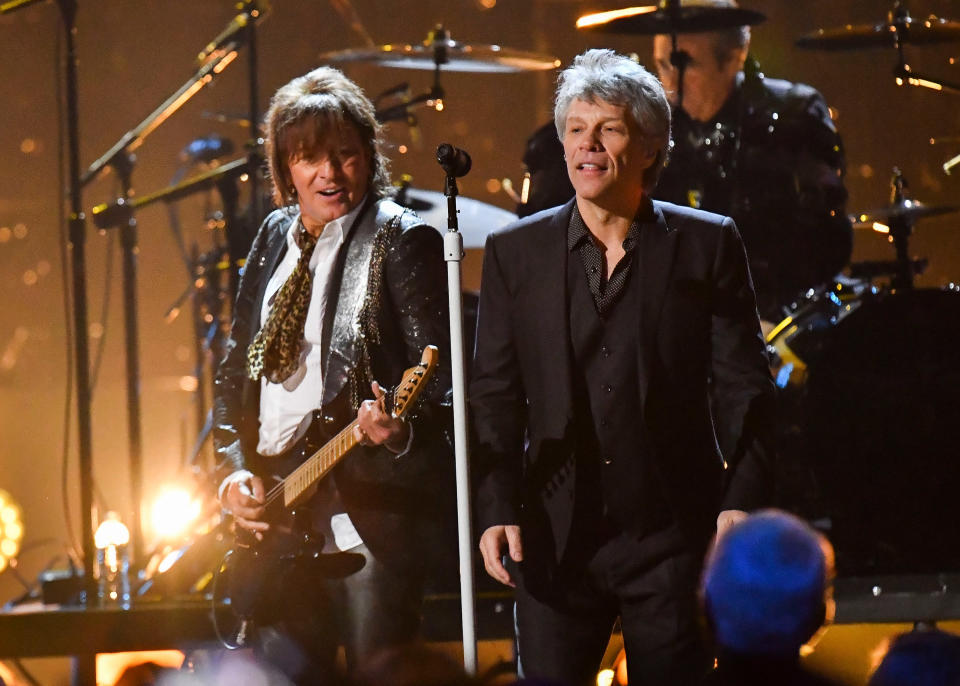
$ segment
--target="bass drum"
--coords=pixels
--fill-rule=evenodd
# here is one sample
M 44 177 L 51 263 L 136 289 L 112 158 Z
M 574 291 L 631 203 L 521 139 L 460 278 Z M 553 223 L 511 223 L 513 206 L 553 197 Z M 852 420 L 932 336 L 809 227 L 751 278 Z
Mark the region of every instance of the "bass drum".
M 960 293 L 949 290 L 920 290 L 880 293 L 866 286 L 852 289 L 840 287 L 813 296 L 767 336 L 775 375 L 780 388 L 779 476 L 788 485 L 781 493 L 781 504 L 812 518 L 829 517 L 829 535 L 837 550 L 837 568 L 844 575 L 922 573 L 960 570 Z

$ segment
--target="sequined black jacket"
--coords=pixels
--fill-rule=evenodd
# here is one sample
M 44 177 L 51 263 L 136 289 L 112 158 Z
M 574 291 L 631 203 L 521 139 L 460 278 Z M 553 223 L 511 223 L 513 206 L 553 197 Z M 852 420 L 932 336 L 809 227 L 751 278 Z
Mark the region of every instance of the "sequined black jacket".
M 414 438 L 410 451 L 399 457 L 384 448 L 357 448 L 340 462 L 331 475 L 356 529 L 373 554 L 388 564 L 416 567 L 425 562 L 424 552 L 438 545 L 441 520 L 447 517 L 449 502 L 443 494 L 453 493 L 453 457 L 449 442 L 450 398 L 448 297 L 441 235 L 411 212 L 388 200 L 370 201 L 357 222 L 368 212 L 376 212 L 376 240 L 370 264 L 380 261 L 382 272 L 371 280 L 366 302 L 370 306 L 367 319 L 359 328 L 368 342 L 369 373 L 384 386 L 398 382 L 406 369 L 417 363 L 426 344 L 437 345 L 441 361 L 412 418 Z M 246 351 L 257 331 L 265 287 L 286 249 L 286 235 L 297 216 L 296 208 L 285 208 L 272 212 L 261 225 L 246 261 L 239 288 L 231 334 L 215 380 L 213 437 L 221 476 L 249 467 L 258 439 L 260 382 L 250 382 L 245 373 Z M 353 230 L 340 250 L 330 286 L 329 307 L 323 326 L 325 383 L 323 403 L 329 402 L 350 384 L 353 373 L 363 366 L 362 345 L 358 345 L 357 327 L 334 326 L 334 303 L 358 272 L 348 258 L 359 231 Z M 362 372 L 356 385 L 364 398 L 372 395 Z

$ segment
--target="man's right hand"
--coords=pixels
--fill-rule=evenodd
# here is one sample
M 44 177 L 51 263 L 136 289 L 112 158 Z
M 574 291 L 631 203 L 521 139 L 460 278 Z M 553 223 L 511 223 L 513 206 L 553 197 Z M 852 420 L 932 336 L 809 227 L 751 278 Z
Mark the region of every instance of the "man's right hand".
M 221 504 L 223 508 L 232 514 L 237 525 L 253 533 L 258 540 L 262 540 L 263 533 L 269 529 L 269 524 L 261 519 L 265 510 L 264 504 L 265 500 L 264 488 L 261 478 L 252 475 L 249 479 L 242 481 L 234 481 L 225 488 L 221 498 Z
M 517 586 L 503 564 L 501 558 L 506 550 L 512 560 L 519 562 L 523 560 L 521 531 L 518 525 L 494 525 L 485 530 L 481 537 L 479 546 L 487 573 L 493 578 L 501 583 L 513 587 Z

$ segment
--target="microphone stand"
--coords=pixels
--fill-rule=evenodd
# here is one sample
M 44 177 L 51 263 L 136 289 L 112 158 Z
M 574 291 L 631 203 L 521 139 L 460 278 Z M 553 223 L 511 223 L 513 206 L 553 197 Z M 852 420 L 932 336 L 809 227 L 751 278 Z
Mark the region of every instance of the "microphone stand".
M 236 58 L 238 50 L 252 31 L 252 24 L 259 15 L 255 0 L 246 0 L 244 9 L 201 55 L 207 55 L 202 65 L 192 77 L 139 124 L 128 132 L 88 168 L 78 183 L 87 185 L 110 168 L 120 177 L 122 193 L 116 204 L 124 209 L 113 226 L 120 228 L 123 253 L 123 279 L 128 420 L 129 457 L 131 481 L 131 550 L 135 564 L 143 561 L 143 540 L 141 516 L 143 475 L 142 470 L 142 453 L 138 316 L 137 311 L 137 235 L 131 179 L 135 158 L 132 152 L 157 128 L 227 67 Z
M 448 287 L 451 345 L 451 357 L 457 509 L 464 667 L 468 674 L 475 675 L 477 671 L 477 654 L 474 582 L 474 562 L 472 536 L 472 519 L 465 382 L 461 263 L 464 255 L 462 234 L 458 230 L 456 199 L 458 192 L 456 178 L 447 171 L 444 192 L 447 198 L 448 214 L 448 230 L 444 236 L 444 256 L 448 269 Z
M 97 583 L 94 574 L 96 555 L 92 526 L 93 498 L 91 410 L 86 281 L 85 268 L 85 216 L 82 209 L 82 183 L 79 170 L 79 129 L 76 36 L 77 0 L 56 0 L 62 19 L 66 48 L 65 87 L 68 158 L 69 198 L 68 239 L 71 262 L 73 306 L 74 362 L 76 382 L 76 401 L 78 432 L 78 457 L 80 477 L 81 523 L 84 598 L 87 605 L 92 605 L 97 597 Z M 95 655 L 88 654 L 74 657 L 73 681 L 81 686 L 95 686 Z M 28 6 L 35 0 L 17 0 L 0 5 L 0 15 Z
M 677 101 L 676 108 L 678 112 L 682 109 L 683 101 L 685 72 L 691 57 L 685 52 L 678 49 L 678 28 L 681 7 L 680 0 L 666 0 L 664 8 L 671 20 L 671 30 L 670 34 L 671 42 L 670 64 L 677 70 Z

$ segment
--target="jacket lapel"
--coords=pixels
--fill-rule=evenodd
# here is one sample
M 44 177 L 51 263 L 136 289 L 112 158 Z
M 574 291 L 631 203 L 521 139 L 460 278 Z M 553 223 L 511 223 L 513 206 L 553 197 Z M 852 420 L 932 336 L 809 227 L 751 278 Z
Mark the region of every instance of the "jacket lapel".
M 654 220 L 643 224 L 641 229 L 640 248 L 641 302 L 638 360 L 639 391 L 641 407 L 645 407 L 646 396 L 649 385 L 650 361 L 656 349 L 656 333 L 675 256 L 677 240 L 677 232 L 668 226 L 660 204 L 653 201 Z
M 558 422 L 550 427 L 558 439 L 562 436 L 573 413 L 572 390 L 572 378 L 573 358 L 570 341 L 567 282 L 567 231 L 575 200 L 570 200 L 563 208 L 548 219 L 531 252 L 530 273 L 535 280 L 533 303 L 537 304 L 537 311 L 531 313 L 535 329 L 533 338 L 541 348 L 539 358 L 546 367 L 541 377 L 548 381 L 547 391 L 553 402 L 551 416 Z M 554 373 L 557 368 L 564 370 L 562 374 Z
M 322 404 L 326 405 L 332 402 L 345 386 L 349 378 L 359 363 L 357 345 L 360 336 L 358 318 L 367 290 L 372 245 L 379 223 L 375 212 L 377 204 L 369 193 L 365 204 L 346 231 L 345 240 L 339 251 L 332 273 L 327 285 L 325 309 L 321 335 L 322 349 L 321 366 L 324 375 Z
M 263 302 L 268 284 L 286 250 L 287 244 L 287 233 L 295 228 L 299 218 L 299 212 L 290 216 L 290 221 L 278 221 L 272 228 L 272 233 L 269 239 L 268 245 L 262 256 L 259 268 L 260 280 L 257 286 L 257 295 L 255 305 L 251 315 L 250 338 L 249 344 L 260 330 L 260 321 Z

